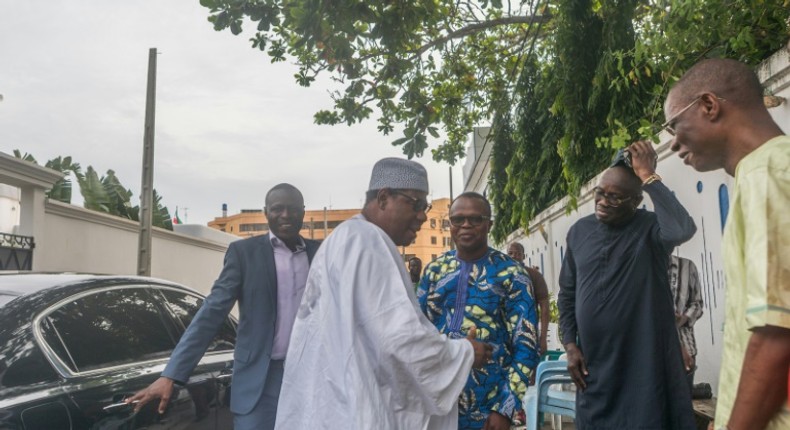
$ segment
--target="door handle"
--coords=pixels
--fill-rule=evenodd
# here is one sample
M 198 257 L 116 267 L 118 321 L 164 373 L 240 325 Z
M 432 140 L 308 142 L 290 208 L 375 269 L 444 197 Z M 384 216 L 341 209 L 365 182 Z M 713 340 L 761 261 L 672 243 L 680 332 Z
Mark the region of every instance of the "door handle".
M 217 380 L 220 382 L 227 382 L 231 380 L 232 378 L 232 373 L 224 373 L 217 376 Z
M 103 410 L 108 413 L 113 413 L 121 410 L 125 408 L 126 407 L 133 407 L 139 401 L 134 401 L 130 403 L 126 403 L 122 401 L 123 402 L 114 403 L 107 406 L 103 407 Z

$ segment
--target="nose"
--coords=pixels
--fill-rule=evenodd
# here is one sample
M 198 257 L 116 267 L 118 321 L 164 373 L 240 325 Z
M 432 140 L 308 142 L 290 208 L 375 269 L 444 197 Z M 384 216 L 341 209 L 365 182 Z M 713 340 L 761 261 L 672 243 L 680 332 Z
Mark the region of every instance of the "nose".
M 420 222 L 421 224 L 427 221 L 427 213 L 423 211 L 418 211 L 417 218 Z
M 597 205 L 601 205 L 608 208 L 611 207 L 611 203 L 610 202 L 607 198 L 603 197 L 601 197 L 595 199 L 595 204 Z

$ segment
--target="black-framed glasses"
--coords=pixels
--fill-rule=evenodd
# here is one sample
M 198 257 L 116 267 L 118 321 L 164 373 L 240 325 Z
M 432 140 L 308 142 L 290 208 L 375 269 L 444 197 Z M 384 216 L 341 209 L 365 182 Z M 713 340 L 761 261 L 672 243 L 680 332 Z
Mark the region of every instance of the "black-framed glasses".
M 450 216 L 449 218 L 451 225 L 457 227 L 461 227 L 467 223 L 473 227 L 480 226 L 484 222 L 490 220 L 491 217 L 487 216 L 479 215 L 477 216 Z
M 430 211 L 433 206 L 425 200 L 421 200 L 403 192 L 398 190 L 392 189 L 391 192 L 398 195 L 405 197 L 410 200 L 413 206 L 413 210 L 416 212 L 424 212 L 426 213 Z
M 622 205 L 633 198 L 633 196 L 621 196 L 616 194 L 612 194 L 606 193 L 601 188 L 597 187 L 594 189 L 595 199 L 603 199 L 607 201 L 610 206 L 614 207 L 618 207 Z
M 700 95 L 694 99 L 686 106 L 666 120 L 661 126 L 661 129 L 665 129 L 670 135 L 675 136 L 676 132 L 673 122 L 681 115 L 692 107 L 702 99 L 703 95 Z M 716 100 L 717 99 L 721 101 L 726 101 L 726 99 L 716 96 Z

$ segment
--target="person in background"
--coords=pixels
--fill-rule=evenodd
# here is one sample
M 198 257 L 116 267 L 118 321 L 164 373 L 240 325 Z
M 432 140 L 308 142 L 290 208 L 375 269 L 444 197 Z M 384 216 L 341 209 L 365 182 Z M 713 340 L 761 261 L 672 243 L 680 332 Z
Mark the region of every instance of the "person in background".
M 535 298 L 538 305 L 539 331 L 539 337 L 540 353 L 544 355 L 547 351 L 547 340 L 548 326 L 550 318 L 550 297 L 546 281 L 540 272 L 536 267 L 528 267 L 525 263 L 525 254 L 523 245 L 518 242 L 513 242 L 508 247 L 508 255 L 516 261 L 522 264 L 529 275 L 533 285 Z
M 701 293 L 700 282 L 697 269 L 694 263 L 688 259 L 672 255 L 669 268 L 669 278 L 675 311 L 675 319 L 681 344 L 685 368 L 690 389 L 693 389 L 694 374 L 696 369 L 696 362 L 697 350 L 694 331 L 694 324 L 703 314 L 703 303 Z
M 411 281 L 415 289 L 415 291 L 419 283 L 422 273 L 422 262 L 420 258 L 416 257 L 411 257 L 408 261 L 408 269 Z

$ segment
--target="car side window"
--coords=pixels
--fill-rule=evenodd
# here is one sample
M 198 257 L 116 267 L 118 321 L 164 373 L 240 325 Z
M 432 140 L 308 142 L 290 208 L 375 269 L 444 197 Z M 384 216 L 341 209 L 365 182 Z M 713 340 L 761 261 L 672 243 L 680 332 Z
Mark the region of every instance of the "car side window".
M 165 298 L 165 302 L 169 308 L 176 316 L 185 329 L 188 327 L 203 304 L 203 298 L 182 292 L 163 288 L 159 290 Z M 212 342 L 206 351 L 232 351 L 234 348 L 236 336 L 235 326 L 229 318 L 226 318 Z
M 57 375 L 38 347 L 31 343 L 24 337 L 12 338 L 6 345 L 0 345 L 0 388 L 0 392 L 4 388 L 17 387 L 57 381 Z
M 41 325 L 42 333 L 49 346 L 72 371 L 81 372 L 144 361 L 167 358 L 174 348 L 175 342 L 162 313 L 162 309 L 145 288 L 123 288 L 102 291 L 77 298 L 57 308 L 46 316 L 46 323 Z

